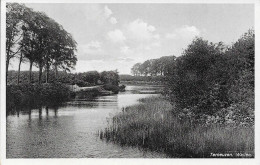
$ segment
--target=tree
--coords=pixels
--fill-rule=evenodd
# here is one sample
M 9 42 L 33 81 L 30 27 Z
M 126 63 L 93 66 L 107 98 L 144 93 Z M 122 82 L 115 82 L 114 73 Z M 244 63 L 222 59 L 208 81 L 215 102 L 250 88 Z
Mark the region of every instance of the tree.
M 40 85 L 41 84 L 42 72 L 44 65 L 44 61 L 46 57 L 47 53 L 48 35 L 47 27 L 46 26 L 47 16 L 43 13 L 37 12 L 33 12 L 29 25 L 28 31 L 29 33 L 28 38 L 26 38 L 30 44 L 28 44 L 28 46 L 31 45 L 31 48 L 27 49 L 28 53 L 25 54 L 29 55 L 26 57 L 31 61 L 30 68 L 30 73 L 31 71 L 32 62 L 35 62 L 37 67 L 39 68 L 39 77 L 38 81 Z
M 18 86 L 20 82 L 20 73 L 21 63 L 25 61 L 24 56 L 21 50 L 20 53 L 19 62 L 18 69 L 17 82 Z
M 230 47 L 226 53 L 227 58 L 226 62 L 228 67 L 224 68 L 229 72 L 228 77 L 229 87 L 228 95 L 231 99 L 232 103 L 238 103 L 245 102 L 246 104 L 250 103 L 251 110 L 252 109 L 254 109 L 254 79 L 255 81 L 254 74 L 254 67 L 255 63 L 254 59 L 255 53 L 255 35 L 253 30 L 249 30 L 247 33 L 243 34 L 241 38 Z
M 151 68 L 151 61 L 150 60 L 146 60 L 141 66 L 140 69 L 142 73 L 146 76 L 150 73 L 150 68 L 151 70 L 150 66 Z
M 170 74 L 173 71 L 174 65 L 176 58 L 175 56 L 164 56 L 158 59 L 159 63 L 158 61 L 158 67 L 160 74 L 165 76 L 166 75 Z
M 195 38 L 193 41 L 183 53 L 183 55 L 177 58 L 174 69 L 173 74 L 169 75 L 168 83 L 170 88 L 172 92 L 172 101 L 176 103 L 179 108 L 195 107 L 195 106 L 199 107 L 195 110 L 206 113 L 212 113 L 212 101 L 207 99 L 210 98 L 214 86 L 220 84 L 221 78 L 219 74 L 213 74 L 219 72 L 218 69 L 219 69 L 218 64 L 223 62 L 223 53 L 220 48 L 214 44 L 200 38 Z M 223 90 L 221 85 L 218 92 L 219 99 L 226 99 L 220 97 L 225 95 L 226 90 Z M 217 106 L 222 106 L 221 104 Z
M 45 67 L 46 78 L 46 82 L 50 81 L 49 80 L 49 72 L 52 65 L 55 69 L 57 75 L 58 71 L 58 67 L 62 68 L 63 70 L 68 71 L 75 66 L 77 59 L 74 53 L 76 50 L 76 43 L 72 36 L 63 29 L 61 25 L 56 22 L 45 14 L 40 12 L 31 12 L 28 19 L 26 20 L 28 25 L 26 28 L 26 32 L 23 39 L 21 43 L 23 46 L 22 50 L 26 58 L 29 59 L 30 65 L 30 83 L 31 81 L 31 70 L 34 63 L 39 69 L 39 79 L 38 81 L 41 85 L 42 81 L 42 76 L 43 70 Z
M 101 72 L 100 76 L 100 80 L 104 83 L 106 84 L 118 86 L 119 82 L 119 76 L 117 70 L 113 71 L 105 71 Z
M 25 24 L 23 27 L 23 37 L 21 41 L 20 40 L 21 50 L 25 57 L 26 58 L 28 59 L 30 64 L 29 67 L 29 81 L 31 84 L 32 80 L 32 67 L 34 63 L 36 63 L 37 56 L 39 52 L 37 51 L 39 51 L 37 47 L 37 38 L 38 34 L 37 23 L 37 13 L 33 12 L 31 9 L 27 8 L 27 12 L 24 13 L 23 21 Z
M 249 31 L 242 35 L 237 42 L 236 42 L 228 49 L 226 53 L 228 65 L 233 67 L 229 67 L 225 68 L 230 71 L 229 72 L 230 81 L 232 81 L 236 79 L 238 79 L 241 74 L 241 71 L 246 70 L 251 73 L 251 85 L 254 86 L 254 69 L 255 43 L 255 34 L 253 30 L 249 30 Z
M 22 19 L 23 21 L 25 11 L 29 9 L 24 6 L 17 3 L 7 3 L 6 6 L 6 78 L 8 75 L 8 71 L 10 60 L 16 56 L 20 50 L 20 46 L 19 48 L 18 43 L 19 42 L 22 36 L 21 34 L 22 30 L 21 28 L 23 25 Z
M 151 75 L 157 76 L 157 75 L 159 72 L 160 67 L 160 63 L 159 59 L 153 59 L 151 60 L 150 61 L 150 67 L 149 71 Z
M 77 59 L 75 54 L 76 48 L 77 43 L 69 33 L 63 29 L 63 27 L 50 18 L 49 21 L 49 33 L 53 38 L 49 44 L 48 48 L 49 58 L 46 58 L 46 82 L 48 82 L 49 72 L 51 65 L 52 65 L 55 71 L 56 77 L 58 73 L 58 68 L 60 68 L 66 71 L 70 71 L 70 69 L 74 69 L 75 64 L 76 66 Z
M 141 63 L 136 63 L 131 69 L 132 74 L 135 76 L 137 76 L 141 74 L 140 71 L 140 69 Z

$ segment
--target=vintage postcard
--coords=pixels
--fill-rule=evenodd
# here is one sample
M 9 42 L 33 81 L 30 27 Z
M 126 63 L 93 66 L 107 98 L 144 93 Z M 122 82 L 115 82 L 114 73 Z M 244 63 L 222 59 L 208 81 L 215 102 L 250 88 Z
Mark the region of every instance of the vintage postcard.
M 259 163 L 259 117 L 257 96 L 257 50 L 259 27 L 259 0 L 246 1 L 166 1 L 149 0 L 139 1 L 101 1 L 37 0 L 2 0 L 1 5 L 1 165 L 16 164 L 132 164 L 246 164 L 255 165 Z

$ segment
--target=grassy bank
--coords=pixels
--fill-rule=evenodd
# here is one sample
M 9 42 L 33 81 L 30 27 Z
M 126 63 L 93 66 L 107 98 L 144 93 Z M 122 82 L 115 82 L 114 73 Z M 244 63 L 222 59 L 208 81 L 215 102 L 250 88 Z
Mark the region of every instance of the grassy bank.
M 100 138 L 122 145 L 135 146 L 159 152 L 164 152 L 171 157 L 180 157 L 184 158 L 193 157 L 213 157 L 219 153 L 227 155 L 218 155 L 218 157 L 254 157 L 254 127 L 233 127 L 226 125 L 220 125 L 212 124 L 208 125 L 196 124 L 187 119 L 181 120 L 173 115 L 172 110 L 174 107 L 162 97 L 152 97 L 150 98 L 142 99 L 140 104 L 124 108 L 121 113 L 114 117 L 111 122 L 109 127 L 104 131 L 100 133 Z M 245 155 L 245 153 L 252 154 L 251 155 Z M 241 152 L 243 154 L 236 155 Z
M 120 79 L 120 81 L 122 84 L 131 85 L 161 85 L 165 84 L 163 82 L 165 81 L 165 77 L 163 76 L 140 76 L 124 75 L 119 75 Z
M 75 94 L 69 90 L 68 86 L 64 84 L 58 83 L 52 83 L 50 84 L 29 84 L 11 85 L 7 85 L 6 90 L 6 108 L 7 112 L 15 111 L 15 110 L 24 108 L 25 107 L 35 108 L 39 107 L 43 105 L 57 105 L 62 103 L 63 102 L 70 100 Z
M 163 82 L 155 81 L 120 81 L 120 83 L 128 85 L 134 85 L 136 86 L 141 85 L 139 86 L 148 85 L 163 85 Z

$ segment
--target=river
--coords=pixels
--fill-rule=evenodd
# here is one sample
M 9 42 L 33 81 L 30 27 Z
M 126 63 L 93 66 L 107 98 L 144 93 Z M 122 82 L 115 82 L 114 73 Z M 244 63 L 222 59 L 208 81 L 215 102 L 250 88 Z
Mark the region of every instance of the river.
M 127 86 L 125 92 L 122 92 L 116 95 L 104 96 L 100 96 L 90 101 L 85 101 L 78 105 L 68 103 L 58 108 L 49 108 L 35 109 L 21 112 L 7 116 L 6 134 L 7 138 L 6 147 L 7 148 L 6 152 L 7 158 L 154 158 L 158 157 L 161 158 L 166 157 L 165 154 L 141 150 L 134 147 L 126 147 L 102 140 L 98 136 L 98 130 L 101 130 L 107 127 L 109 119 L 122 110 L 120 108 L 138 103 L 138 99 L 153 96 L 160 87 L 144 86 Z

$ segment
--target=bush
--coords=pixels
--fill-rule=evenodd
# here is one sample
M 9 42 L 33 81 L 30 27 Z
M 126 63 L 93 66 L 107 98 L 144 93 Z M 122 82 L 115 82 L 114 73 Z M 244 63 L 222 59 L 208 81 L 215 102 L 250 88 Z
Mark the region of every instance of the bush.
M 43 85 L 35 84 L 29 84 L 11 85 L 7 85 L 6 89 L 7 97 L 6 96 L 7 111 L 12 111 L 16 109 L 16 108 L 20 108 L 29 106 L 32 107 L 37 107 L 43 105 L 49 104 L 52 105 L 59 104 L 65 101 L 68 101 L 72 96 L 73 98 L 73 93 L 71 93 L 69 89 L 66 85 L 59 83 L 53 83 L 51 84 L 41 84 Z
M 216 44 L 211 43 L 201 38 L 196 38 L 188 47 L 184 52 L 182 56 L 178 57 L 172 64 L 173 68 L 173 72 L 168 74 L 167 81 L 168 90 L 166 94 L 177 109 L 176 113 L 184 114 L 187 109 L 200 121 L 207 121 L 202 116 L 210 116 L 220 118 L 222 118 L 216 114 L 226 112 L 226 116 L 232 108 L 233 112 L 236 110 L 231 107 L 237 107 L 242 114 L 243 111 L 243 118 L 253 118 L 249 115 L 254 111 L 254 31 L 250 30 L 246 33 L 241 38 L 229 48 L 225 47 L 221 42 Z M 238 121 L 245 122 L 237 114 L 236 116 Z M 252 122 L 247 124 L 252 125 Z M 235 122 L 235 123 L 239 124 L 239 122 Z
M 185 108 L 195 106 L 204 99 L 210 95 L 212 85 L 221 83 L 219 75 L 213 74 L 211 73 L 218 72 L 218 68 L 216 65 L 218 60 L 223 61 L 221 51 L 213 44 L 207 41 L 200 38 L 196 38 L 188 47 L 184 52 L 182 56 L 177 59 L 174 65 L 175 66 L 173 75 L 169 75 L 168 81 L 169 79 L 168 84 L 170 89 L 173 93 L 174 98 L 172 101 L 176 103 L 179 108 Z M 212 110 L 207 108 L 207 104 L 202 104 L 199 106 L 210 111 Z
M 126 91 L 125 90 L 125 87 L 127 86 L 124 85 L 120 85 L 119 87 L 119 91 L 122 92 Z
M 119 94 L 117 93 L 121 90 L 120 89 L 118 86 L 109 84 L 107 84 L 103 86 L 104 89 L 110 91 L 111 91 L 116 94 Z
M 77 100 L 86 100 L 93 99 L 93 98 L 98 96 L 99 94 L 100 96 L 100 91 L 96 88 L 86 91 L 78 91 L 74 94 L 76 94 L 75 97 Z

